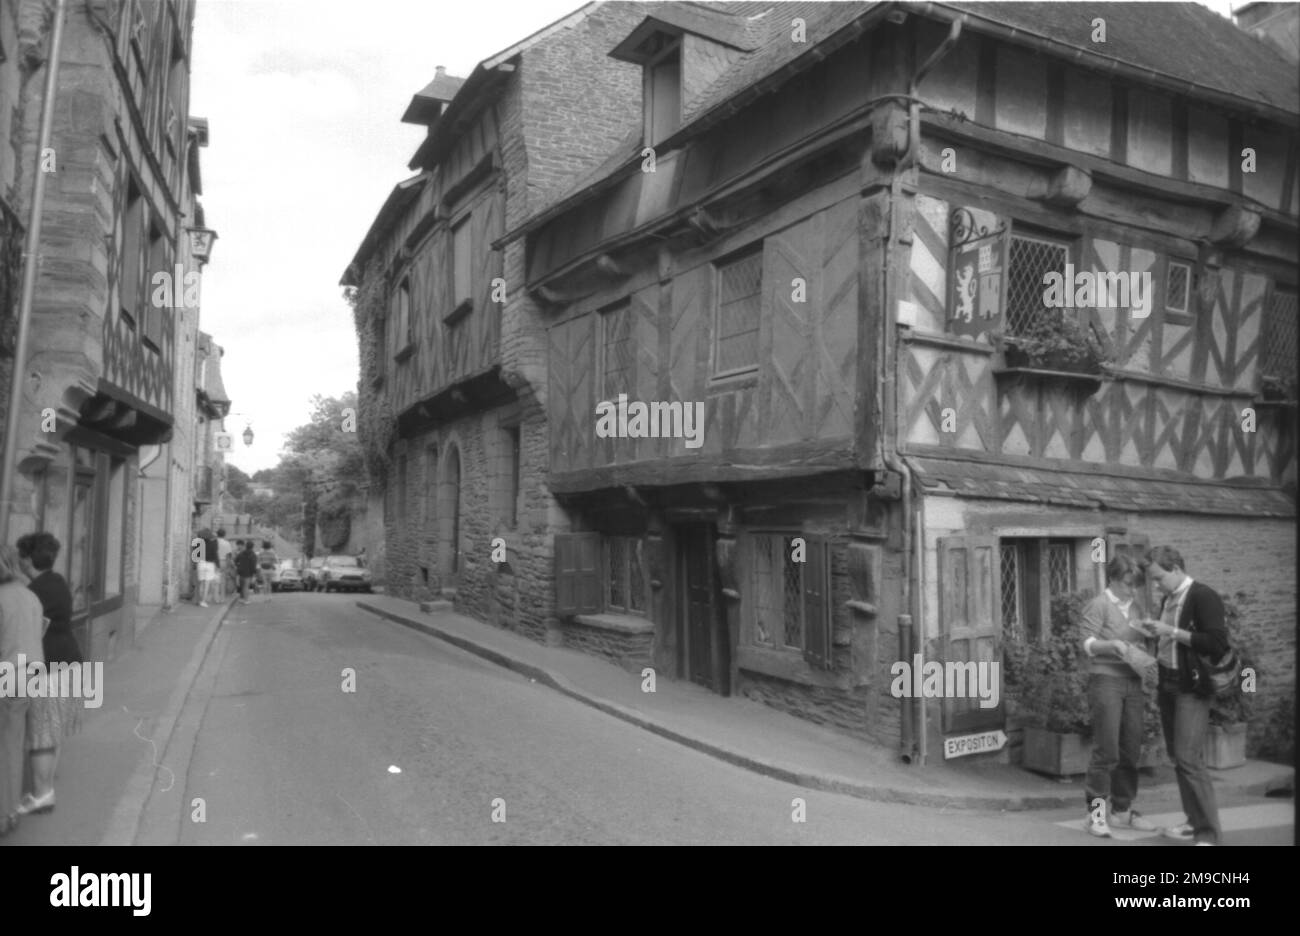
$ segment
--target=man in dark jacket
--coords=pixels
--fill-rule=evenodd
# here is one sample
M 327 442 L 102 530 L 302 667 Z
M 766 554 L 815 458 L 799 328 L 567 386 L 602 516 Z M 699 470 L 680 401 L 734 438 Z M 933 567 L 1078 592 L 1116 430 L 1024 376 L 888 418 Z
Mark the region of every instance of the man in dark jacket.
M 1165 831 L 1170 838 L 1195 839 L 1197 845 L 1219 845 L 1221 830 L 1212 780 L 1204 763 L 1203 751 L 1208 729 L 1213 690 L 1203 658 L 1218 660 L 1230 649 L 1223 604 L 1216 590 L 1187 576 L 1182 556 L 1172 547 L 1164 546 L 1150 550 L 1146 557 L 1147 573 L 1163 594 L 1158 621 L 1151 622 L 1149 633 L 1159 638 L 1157 653 L 1159 676 L 1158 702 L 1168 752 L 1175 763 L 1178 786 L 1188 823 Z
M 235 558 L 235 565 L 239 580 L 240 603 L 248 604 L 248 588 L 258 573 L 258 563 L 253 541 L 250 540 L 246 542 L 244 550 L 238 553 Z

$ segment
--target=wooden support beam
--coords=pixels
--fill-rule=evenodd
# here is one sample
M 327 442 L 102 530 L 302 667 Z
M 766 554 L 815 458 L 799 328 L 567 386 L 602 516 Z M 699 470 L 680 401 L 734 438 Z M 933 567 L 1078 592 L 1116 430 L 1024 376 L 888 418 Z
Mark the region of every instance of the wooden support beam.
M 1215 218 L 1210 233 L 1210 240 L 1217 245 L 1230 248 L 1240 248 L 1250 241 L 1258 232 L 1262 217 L 1257 213 L 1237 205 L 1230 205 L 1219 213 Z

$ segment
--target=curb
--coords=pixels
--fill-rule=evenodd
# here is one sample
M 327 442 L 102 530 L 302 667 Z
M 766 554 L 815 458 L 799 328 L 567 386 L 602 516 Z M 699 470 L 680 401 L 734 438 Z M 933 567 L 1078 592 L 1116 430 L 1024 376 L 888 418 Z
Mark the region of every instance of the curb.
M 1078 805 L 1081 789 L 1058 795 L 986 796 L 919 792 L 915 790 L 866 783 L 850 778 L 812 771 L 755 758 L 720 744 L 682 733 L 636 711 L 578 689 L 561 676 L 425 622 L 358 601 L 356 607 L 385 619 L 444 641 L 458 648 L 528 677 L 573 699 L 650 732 L 746 770 L 809 789 L 847 795 L 864 800 L 941 808 L 1018 811 L 1066 808 Z M 1220 790 L 1262 796 L 1279 784 L 1275 780 L 1242 785 L 1218 784 Z M 1176 783 L 1145 788 L 1148 794 L 1157 791 L 1177 792 Z
M 746 770 L 809 789 L 853 796 L 864 800 L 944 808 L 1021 810 L 1058 808 L 1076 803 L 1078 795 L 1060 796 L 995 797 L 923 793 L 913 790 L 868 784 L 846 777 L 817 773 L 756 758 L 716 743 L 683 733 L 616 703 L 583 692 L 558 675 L 441 629 L 432 624 L 410 618 L 358 601 L 360 609 L 442 640 L 468 652 L 526 676 L 580 702 L 645 730 Z
M 234 601 L 228 598 L 223 607 L 218 608 L 207 625 L 157 720 L 153 735 L 154 754 L 152 763 L 145 763 L 142 757 L 114 811 L 100 845 L 134 845 L 154 786 L 157 773 L 163 762 L 177 722 L 213 642 L 217 632 L 234 605 Z

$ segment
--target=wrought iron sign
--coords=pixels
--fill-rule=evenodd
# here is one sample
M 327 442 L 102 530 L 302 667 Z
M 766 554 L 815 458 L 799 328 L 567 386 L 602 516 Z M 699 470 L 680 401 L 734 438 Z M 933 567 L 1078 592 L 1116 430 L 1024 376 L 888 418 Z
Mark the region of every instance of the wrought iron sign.
M 1004 225 L 990 231 L 987 225 L 978 225 L 971 211 L 964 207 L 953 210 L 950 217 L 950 251 L 948 276 L 947 331 L 973 337 L 989 331 L 1001 331 L 1005 304 L 1003 281 L 1008 262 L 1009 228 Z

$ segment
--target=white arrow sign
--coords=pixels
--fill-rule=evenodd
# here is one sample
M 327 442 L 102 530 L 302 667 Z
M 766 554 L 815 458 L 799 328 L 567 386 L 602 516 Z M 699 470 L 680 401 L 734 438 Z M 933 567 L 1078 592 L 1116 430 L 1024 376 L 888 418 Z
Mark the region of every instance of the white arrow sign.
M 974 754 L 1001 750 L 1005 745 L 1008 739 L 1006 734 L 1000 730 L 947 738 L 944 742 L 944 749 L 945 759 L 949 759 Z

